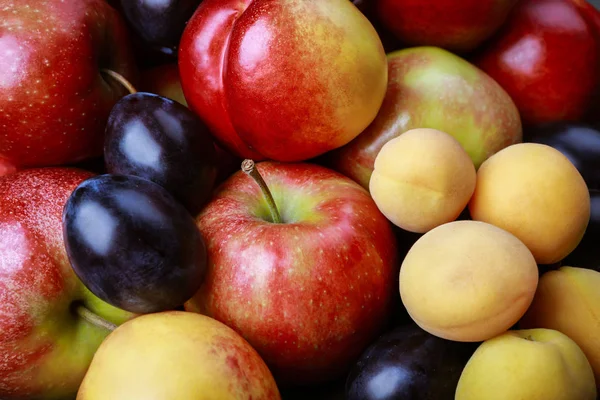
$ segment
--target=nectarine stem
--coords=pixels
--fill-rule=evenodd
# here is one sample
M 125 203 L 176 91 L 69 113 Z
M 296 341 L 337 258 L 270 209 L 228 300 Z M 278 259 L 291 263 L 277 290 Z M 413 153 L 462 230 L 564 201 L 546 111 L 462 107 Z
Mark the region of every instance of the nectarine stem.
M 254 180 L 259 186 L 266 201 L 274 223 L 280 223 L 282 222 L 280 214 L 272 195 L 266 183 L 256 167 L 254 160 L 247 159 L 242 162 L 241 167 L 242 171 L 254 179 Z
M 124 77 L 120 74 L 112 70 L 106 69 L 101 69 L 101 72 L 104 73 L 114 79 L 122 85 L 132 94 L 138 93 L 137 92 L 137 91 L 133 85 Z
M 105 320 L 81 304 L 77 304 L 75 308 L 76 313 L 85 320 L 94 325 L 105 329 L 111 331 L 115 330 L 117 327 L 117 325 Z

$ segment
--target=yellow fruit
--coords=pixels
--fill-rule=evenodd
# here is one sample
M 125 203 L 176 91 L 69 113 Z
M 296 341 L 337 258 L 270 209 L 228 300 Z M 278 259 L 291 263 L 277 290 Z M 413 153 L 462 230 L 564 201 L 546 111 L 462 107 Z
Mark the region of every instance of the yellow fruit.
M 596 400 L 596 386 L 591 367 L 582 350 L 569 337 L 555 330 L 541 329 L 510 331 L 487 341 L 480 345 L 468 362 L 461 375 L 456 391 L 455 400 Z
M 411 232 L 424 233 L 442 224 L 455 220 L 466 207 L 475 188 L 476 172 L 474 165 L 469 156 L 456 139 L 446 133 L 432 129 L 412 129 L 386 143 L 376 157 L 373 172 L 369 185 L 370 193 L 381 212 L 396 226 Z
M 407 311 L 416 323 L 431 334 L 450 340 L 461 341 L 483 341 L 504 332 L 516 323 L 526 311 L 532 300 L 538 283 L 538 269 L 532 254 L 523 243 L 511 234 L 490 224 L 474 221 L 456 221 L 438 227 L 423 235 L 412 247 L 405 258 L 400 271 L 400 294 Z
M 110 334 L 97 351 L 77 395 L 77 400 L 132 400 L 136 399 L 203 400 L 207 399 L 238 400 L 252 399 L 261 400 L 280 400 L 280 395 L 270 371 L 256 352 L 242 337 L 222 323 L 200 314 L 176 311 L 143 315 L 123 324 Z
M 557 330 L 567 335 L 577 343 L 586 355 L 591 364 L 595 374 L 596 380 L 600 385 L 600 272 L 592 270 L 572 267 L 563 267 L 558 270 L 546 272 L 540 279 L 538 290 L 530 308 L 521 321 L 520 326 L 526 328 L 547 328 Z
M 478 171 L 476 188 L 469 205 L 470 212 L 473 219 L 493 224 L 512 233 L 526 244 L 539 264 L 551 264 L 561 260 L 574 250 L 582 238 L 590 217 L 590 197 L 585 181 L 572 163 L 562 154 L 550 146 L 532 143 L 522 143 L 510 146 L 497 153 L 484 162 Z

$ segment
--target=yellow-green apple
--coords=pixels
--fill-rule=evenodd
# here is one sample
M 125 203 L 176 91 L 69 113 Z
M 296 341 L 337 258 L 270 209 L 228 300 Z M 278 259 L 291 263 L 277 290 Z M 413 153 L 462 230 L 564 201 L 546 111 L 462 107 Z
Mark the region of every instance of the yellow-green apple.
M 77 400 L 188 399 L 227 399 L 280 400 L 280 394 L 272 375 L 264 362 L 253 348 L 235 331 L 214 319 L 194 313 L 178 311 L 168 311 L 140 316 L 120 326 L 106 338 L 96 353 L 77 395 Z
M 579 346 L 566 335 L 558 331 L 549 329 L 530 329 L 509 331 L 486 341 L 480 345 L 468 362 L 462 372 L 456 389 L 455 400 L 506 400 L 510 399 L 545 400 L 595 400 L 597 392 L 593 373 L 589 361 Z
M 411 46 L 438 46 L 456 52 L 467 52 L 476 48 L 497 31 L 502 25 L 518 0 L 376 0 L 377 15 L 387 29 L 392 32 L 404 43 Z
M 63 241 L 62 218 L 63 207 L 74 188 L 91 174 L 79 170 L 63 168 L 27 169 L 0 178 L 0 398 L 4 400 L 15 399 L 64 399 L 75 395 L 96 349 L 109 333 L 112 325 L 121 323 L 133 316 L 103 302 L 89 292 L 77 278 L 69 264 Z
M 438 47 L 415 47 L 394 52 L 388 55 L 389 77 L 387 93 L 383 104 L 376 118 L 368 128 L 349 144 L 326 155 L 324 159 L 328 165 L 350 177 L 368 189 L 375 159 L 384 144 L 403 133 L 414 128 L 432 128 L 448 133 L 458 140 L 477 167 L 488 157 L 507 146 L 522 141 L 522 128 L 517 108 L 506 92 L 490 77 L 464 59 Z
M 206 122 L 219 143 L 241 158 L 270 159 L 289 162 L 310 159 L 347 143 L 364 130 L 375 117 L 385 95 L 387 76 L 387 67 L 384 49 L 376 31 L 366 17 L 349 0 L 204 0 L 184 30 L 179 51 L 179 65 L 184 94 L 190 107 Z
M 593 105 L 592 99 L 600 78 L 600 43 L 595 28 L 584 16 L 575 2 L 568 0 L 523 0 L 514 8 L 505 25 L 492 41 L 474 58 L 474 62 L 496 80 L 512 97 L 519 109 L 524 125 L 563 120 L 580 120 Z
M 395 240 L 389 223 L 379 211 L 366 190 L 342 175 L 326 168 L 308 163 L 279 163 L 268 161 L 255 165 L 246 160 L 242 167 L 262 185 L 240 171 L 224 183 L 196 220 L 207 244 L 209 265 L 207 275 L 201 289 L 186 305 L 186 310 L 200 312 L 223 322 L 242 334 L 259 353 L 282 385 L 315 383 L 337 377 L 346 372 L 352 363 L 385 325 L 397 292 L 398 268 Z
M 124 25 L 118 13 L 103 0 L 0 0 L 0 151 L 0 155 L 19 167 L 56 165 L 76 162 L 102 153 L 104 125 L 112 106 L 126 93 L 122 86 L 104 76 L 101 69 L 111 69 L 130 79 L 134 79 L 134 66 Z

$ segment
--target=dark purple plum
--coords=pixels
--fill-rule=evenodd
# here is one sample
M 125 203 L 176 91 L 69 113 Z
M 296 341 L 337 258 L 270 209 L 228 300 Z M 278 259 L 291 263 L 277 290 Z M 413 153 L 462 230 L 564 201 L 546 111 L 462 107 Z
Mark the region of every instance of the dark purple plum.
M 212 193 L 217 174 L 217 153 L 211 136 L 205 124 L 185 106 L 164 97 L 149 93 L 138 92 L 125 97 L 118 101 L 111 111 L 106 129 L 104 155 L 107 172 L 111 174 L 132 175 L 150 180 L 162 186 L 187 208 L 192 215 L 196 215 L 207 201 Z
M 173 57 L 177 57 L 177 50 L 183 32 L 187 23 L 201 2 L 203 0 L 121 0 L 120 4 L 123 13 L 127 21 L 134 31 L 137 36 L 153 50 Z
M 66 203 L 63 214 L 63 232 L 68 257 L 74 271 L 88 289 L 101 299 L 119 308 L 136 313 L 146 313 L 170 310 L 183 304 L 197 291 L 205 275 L 207 259 L 205 244 L 192 216 L 162 187 L 148 180 L 133 176 L 123 176 L 107 174 L 93 177 L 81 183 L 73 192 Z
M 591 126 L 575 122 L 561 121 L 540 125 L 530 129 L 525 132 L 525 141 L 544 144 L 548 145 L 558 150 L 566 156 L 577 168 L 585 180 L 589 189 L 600 189 L 600 131 Z
M 590 190 L 591 208 L 591 217 L 587 228 L 582 240 L 574 251 L 570 254 L 562 261 L 562 265 L 592 269 L 600 271 L 600 190 Z
M 465 365 L 478 346 L 476 343 L 463 343 L 448 341 L 434 336 L 424 331 L 415 324 L 411 323 L 395 329 L 381 337 L 364 352 L 348 375 L 346 386 L 346 400 L 453 400 L 458 381 Z

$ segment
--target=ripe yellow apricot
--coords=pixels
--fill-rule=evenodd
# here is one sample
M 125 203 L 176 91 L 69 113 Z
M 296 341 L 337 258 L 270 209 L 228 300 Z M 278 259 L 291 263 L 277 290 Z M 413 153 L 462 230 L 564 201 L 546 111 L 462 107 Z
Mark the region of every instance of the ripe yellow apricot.
M 497 153 L 484 162 L 478 171 L 476 188 L 468 207 L 473 219 L 493 224 L 512 233 L 526 244 L 539 264 L 550 264 L 560 261 L 576 248 L 582 238 L 590 218 L 590 199 L 588 189 L 584 180 L 574 165 L 559 151 L 547 145 L 532 143 L 523 143 L 510 146 Z
M 455 138 L 438 130 L 421 128 L 408 131 L 386 143 L 376 157 L 373 172 L 369 184 L 370 193 L 381 212 L 395 225 L 410 232 L 424 233 L 442 224 L 455 220 L 466 207 L 475 188 L 476 170 L 470 157 Z
M 486 341 L 478 347 L 463 370 L 457 386 L 455 400 L 595 400 L 597 391 L 592 369 L 585 355 L 574 341 L 559 331 L 548 329 L 531 329 L 510 331 Z
M 506 331 L 518 321 L 526 311 L 534 296 L 538 281 L 538 268 L 533 256 L 524 244 L 513 235 L 493 225 L 476 221 L 456 221 L 439 226 L 423 235 L 410 249 L 401 266 L 399 280 L 401 299 L 412 319 L 423 329 L 436 336 L 450 340 L 469 342 L 483 341 Z
M 600 386 L 600 335 L 600 272 L 592 270 L 565 266 L 557 270 L 546 272 L 540 279 L 539 286 L 533 301 L 528 311 L 520 322 L 520 326 L 524 328 L 545 328 L 558 330 L 573 339 L 581 348 L 586 355 L 593 368 L 597 384 Z

